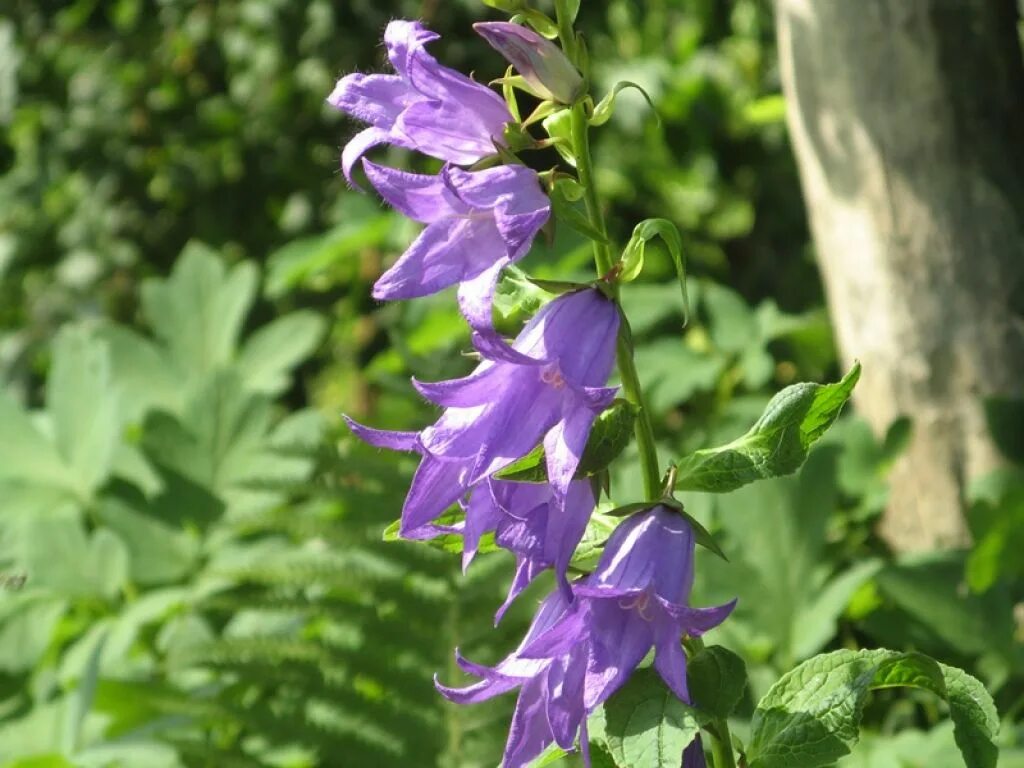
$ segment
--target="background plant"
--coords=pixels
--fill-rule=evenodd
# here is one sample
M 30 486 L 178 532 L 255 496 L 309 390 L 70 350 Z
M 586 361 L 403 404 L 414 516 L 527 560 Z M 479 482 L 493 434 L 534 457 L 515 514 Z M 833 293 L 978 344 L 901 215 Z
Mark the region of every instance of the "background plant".
M 372 203 L 345 191 L 337 176 L 337 147 L 346 129 L 320 102 L 338 72 L 379 66 L 378 32 L 391 16 L 421 16 L 444 35 L 444 60 L 483 79 L 501 75 L 483 44 L 465 33 L 484 12 L 475 2 L 435 4 L 276 4 L 252 1 L 205 6 L 77 3 L 62 7 L 17 1 L 0 25 L 0 200 L 0 366 L 8 391 L 2 421 L 3 467 L 47 466 L 57 443 L 36 456 L 15 438 L 14 420 L 44 436 L 64 349 L 114 358 L 119 337 L 104 317 L 136 329 L 159 350 L 184 345 L 185 321 L 159 335 L 142 298 L 144 278 L 166 274 L 189 238 L 215 245 L 224 270 L 252 260 L 263 272 L 240 338 L 299 306 L 319 315 L 326 331 L 297 356 L 289 333 L 268 344 L 266 354 L 302 365 L 277 367 L 268 423 L 256 406 L 237 417 L 240 473 L 224 485 L 199 470 L 214 448 L 181 438 L 190 417 L 157 400 L 147 377 L 168 367 L 147 357 L 138 405 L 83 409 L 109 420 L 107 444 L 135 458 L 136 476 L 112 458 L 107 470 L 44 470 L 42 491 L 2 486 L 4 551 L 13 559 L 23 527 L 58 527 L 75 562 L 104 563 L 67 577 L 55 548 L 35 549 L 54 577 L 28 570 L 24 590 L 0 594 L 5 669 L 0 760 L 14 765 L 34 754 L 85 765 L 89 752 L 118 739 L 143 740 L 150 753 L 95 757 L 98 764 L 157 765 L 157 758 L 189 764 L 338 764 L 346 754 L 366 765 L 398 765 L 410 749 L 424 765 L 493 765 L 506 715 L 457 714 L 437 701 L 426 677 L 336 677 L 329 687 L 298 650 L 283 664 L 284 645 L 349 649 L 349 666 L 387 668 L 397 656 L 443 671 L 456 635 L 474 651 L 467 628 L 482 626 L 503 586 L 490 573 L 509 570 L 496 554 L 454 593 L 455 557 L 378 541 L 409 467 L 356 447 L 337 427 L 341 408 L 399 428 L 427 417 L 407 383 L 409 374 L 436 380 L 465 370 L 463 329 L 447 299 L 381 309 L 367 299 L 368 285 L 414 233 Z M 641 83 L 656 100 L 661 126 L 628 94 L 594 147 L 617 241 L 627 240 L 626 222 L 657 214 L 678 224 L 690 250 L 692 322 L 680 335 L 678 288 L 664 284 L 669 268 L 653 244 L 644 276 L 625 297 L 664 455 L 725 443 L 745 431 L 775 390 L 798 379 L 839 378 L 781 118 L 770 11 L 764 2 L 647 2 L 643 18 L 626 2 L 588 3 L 579 21 L 591 44 L 601 93 L 623 76 Z M 1014 469 L 978 488 L 974 503 L 975 551 L 893 560 L 870 530 L 885 501 L 885 471 L 905 439 L 905 425 L 895 425 L 882 445 L 854 418 L 837 425 L 798 479 L 770 481 L 713 500 L 686 496 L 688 507 L 721 536 L 738 583 L 719 581 L 713 558 L 700 565 L 699 602 L 736 594 L 754 613 L 733 616 L 727 643 L 742 654 L 752 675 L 731 724 L 741 736 L 753 703 L 784 671 L 816 650 L 860 645 L 916 648 L 971 670 L 994 692 L 1004 720 L 1002 765 L 1013 765 L 1021 685 L 1020 632 L 1012 607 L 1022 599 L 1013 543 L 1020 485 Z M 868 705 L 865 736 L 850 765 L 956 764 L 938 707 L 912 695 L 893 707 Z M 295 473 L 267 488 L 255 464 L 284 415 L 311 404 L 317 411 L 281 445 Z M 589 273 L 586 243 L 562 230 L 526 267 L 539 276 Z M 217 641 L 271 634 L 277 639 L 216 659 L 195 649 L 174 672 L 164 660 L 175 636 L 187 648 L 203 624 Z M 125 499 L 166 535 L 129 537 L 90 509 L 94 499 Z M 326 696 L 347 727 L 311 726 L 298 702 Z M 144 478 L 163 477 L 157 457 L 186 479 L 156 508 Z M 95 664 L 89 662 L 100 635 L 83 639 L 104 618 L 133 638 L 121 652 L 112 629 Z M 784 529 L 795 557 L 783 577 L 764 554 Z M 342 586 L 323 553 L 344 554 L 346 579 L 363 563 L 362 592 Z M 504 295 L 509 327 L 534 306 L 527 291 Z M 490 631 L 475 656 L 491 661 L 510 643 Z M 110 389 L 131 389 L 132 367 L 110 364 Z M 230 508 L 268 503 L 255 521 L 227 522 Z M 226 628 L 242 604 L 253 607 L 255 630 Z M 132 563 L 176 558 L 179 565 L 141 577 Z M 221 549 L 234 571 L 206 572 L 206 562 Z M 76 747 L 58 736 L 87 711 Z M 805 500 L 820 493 L 830 514 L 815 517 Z M 288 622 L 279 611 L 301 602 L 308 614 Z M 772 632 L 762 630 L 772 600 L 781 607 Z M 252 569 L 271 552 L 289 567 Z M 627 490 L 635 475 L 626 466 L 615 484 Z M 171 588 L 189 591 L 186 598 L 151 598 Z M 88 380 L 72 370 L 76 401 Z M 356 714 L 377 701 L 372 724 Z M 54 342 L 58 327 L 83 327 Z M 358 623 L 362 633 L 326 628 Z M 286 703 L 259 697 L 279 690 Z

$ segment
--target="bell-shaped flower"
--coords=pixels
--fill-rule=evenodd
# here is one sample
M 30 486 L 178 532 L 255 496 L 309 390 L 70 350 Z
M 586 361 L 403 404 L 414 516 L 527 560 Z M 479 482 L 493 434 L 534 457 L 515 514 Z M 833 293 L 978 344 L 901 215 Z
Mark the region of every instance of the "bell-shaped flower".
M 495 617 L 499 621 L 513 600 L 545 569 L 553 568 L 564 595 L 571 600 L 572 592 L 567 577 L 568 566 L 583 535 L 595 506 L 595 500 L 590 481 L 586 479 L 572 481 L 563 497 L 548 483 L 519 483 L 490 479 L 475 490 L 466 508 L 463 561 L 464 570 L 475 554 L 481 538 L 485 533 L 494 532 L 497 545 L 516 554 L 517 568 L 507 598 Z
M 573 587 L 578 606 L 555 631 L 535 642 L 530 650 L 545 656 L 564 643 L 586 640 L 593 644 L 595 660 L 591 672 L 603 682 L 593 687 L 601 701 L 620 687 L 653 646 L 655 650 L 654 666 L 670 689 L 683 701 L 689 702 L 686 680 L 686 664 L 681 642 L 683 635 L 698 636 L 721 623 L 733 609 L 736 601 L 710 608 L 693 608 L 688 605 L 694 576 L 695 539 L 692 527 L 683 516 L 661 504 L 629 518 L 619 525 L 610 537 L 594 572 Z M 587 706 L 597 706 L 592 699 Z
M 596 290 L 588 289 L 561 296 L 548 303 L 528 322 L 501 359 L 485 359 L 472 374 L 464 378 L 434 383 L 413 382 L 428 400 L 446 409 L 436 422 L 420 432 L 383 432 L 349 422 L 354 432 L 365 441 L 381 447 L 419 452 L 422 456 L 403 508 L 400 530 L 403 536 L 414 536 L 481 481 L 520 458 L 543 441 L 549 481 L 557 494 L 566 496 L 579 462 L 595 417 L 613 401 L 616 389 L 605 387 L 614 359 L 619 317 L 616 306 Z
M 464 670 L 481 678 L 479 682 L 462 690 L 438 686 L 444 696 L 459 703 L 474 703 L 519 687 L 520 693 L 505 753 L 505 768 L 521 768 L 553 742 L 570 750 L 578 732 L 583 749 L 586 744 L 586 717 L 620 688 L 653 646 L 655 650 L 655 666 L 668 686 L 681 700 L 690 701 L 686 685 L 686 662 L 681 643 L 683 635 L 698 636 L 722 622 L 733 609 L 735 602 L 712 608 L 690 608 L 688 601 L 693 579 L 694 534 L 687 520 L 662 505 L 627 519 L 613 532 L 593 574 L 572 585 L 574 599 L 570 602 L 559 589 L 545 600 L 526 638 L 517 649 L 493 669 L 459 661 Z M 687 750 L 687 766 L 700 764 L 703 756 L 698 745 Z
M 346 177 L 351 183 L 351 171 L 358 159 L 372 147 L 382 144 L 392 144 L 460 165 L 468 165 L 496 153 L 496 146 L 503 144 L 503 130 L 513 119 L 504 101 L 494 91 L 464 75 L 440 64 L 426 50 L 426 45 L 440 37 L 414 21 L 395 20 L 387 26 L 384 38 L 388 56 L 396 75 L 352 73 L 340 79 L 327 100 L 332 106 L 371 125 L 351 139 L 343 150 L 342 165 Z
M 506 165 L 470 173 L 448 165 L 437 175 L 411 174 L 363 161 L 367 176 L 386 202 L 404 215 L 427 226 L 402 256 L 374 285 L 373 296 L 380 300 L 407 299 L 427 295 L 458 283 L 460 307 L 473 328 L 490 329 L 494 289 L 502 268 L 527 254 L 537 233 L 550 217 L 550 202 L 539 186 L 537 174 L 526 166 Z
M 520 689 L 504 753 L 503 768 L 525 768 L 553 742 L 566 750 L 573 750 L 578 732 L 586 761 L 590 765 L 587 749 L 585 693 L 590 650 L 586 644 L 576 645 L 551 658 L 524 658 L 519 653 L 563 620 L 570 606 L 562 592 L 557 590 L 542 603 L 526 636 L 518 649 L 492 669 L 469 662 L 456 651 L 456 660 L 463 671 L 481 678 L 479 682 L 464 688 L 454 688 L 440 684 L 435 677 L 435 685 L 446 698 L 460 704 L 478 703 L 516 689 Z
M 534 93 L 542 99 L 571 104 L 581 95 L 584 85 L 583 78 L 559 47 L 528 27 L 510 22 L 481 22 L 473 25 L 475 30 L 513 66 Z

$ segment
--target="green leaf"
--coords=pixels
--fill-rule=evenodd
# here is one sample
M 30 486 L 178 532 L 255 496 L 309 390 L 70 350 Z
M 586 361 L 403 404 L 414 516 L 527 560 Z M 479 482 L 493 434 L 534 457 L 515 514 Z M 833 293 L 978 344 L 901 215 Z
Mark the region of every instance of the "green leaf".
M 517 16 L 513 17 L 513 21 L 524 20 L 541 35 L 548 39 L 553 40 L 558 37 L 558 29 L 556 23 L 547 16 L 541 12 L 530 8 L 522 7 Z
M 167 346 L 173 363 L 182 375 L 200 377 L 226 366 L 232 360 L 246 315 L 255 298 L 257 283 L 257 269 L 250 263 L 244 262 L 228 270 L 216 252 L 205 246 L 194 242 L 187 245 L 169 278 L 148 280 L 142 284 L 142 303 L 144 314 L 154 332 Z
M 719 645 L 712 645 L 702 649 L 688 660 L 687 669 L 688 687 L 696 707 L 715 718 L 725 718 L 731 714 L 741 699 L 746 685 L 746 667 L 744 661 L 735 653 Z
M 542 125 L 549 136 L 554 142 L 554 147 L 566 162 L 572 167 L 576 168 L 576 159 L 571 149 L 572 145 L 571 114 L 570 109 L 563 109 L 543 119 Z M 571 195 L 568 199 L 572 199 Z
M 455 533 L 439 535 L 423 541 L 430 546 L 450 554 L 462 554 L 464 550 L 463 535 Z M 456 508 L 445 512 L 433 522 L 440 526 L 454 525 L 461 522 L 466 518 L 463 511 Z M 394 542 L 407 541 L 400 536 L 401 520 L 399 519 L 389 524 L 382 534 L 382 539 L 387 542 Z M 500 551 L 494 539 L 494 533 L 490 532 L 484 535 L 479 542 L 477 551 L 480 555 Z
M 762 416 L 745 435 L 724 446 L 700 450 L 683 459 L 678 466 L 677 487 L 686 490 L 720 493 L 727 492 L 759 479 L 777 477 L 793 473 L 803 464 L 813 443 L 819 439 L 838 416 L 850 396 L 860 374 L 859 362 L 840 382 L 827 385 L 803 383 L 790 386 L 778 393 L 768 404 Z
M 79 492 L 88 497 L 105 481 L 108 476 L 119 437 L 118 398 L 111 375 L 109 355 L 106 344 L 92 337 L 84 328 L 68 328 L 59 333 L 54 346 L 54 361 L 47 383 L 47 407 L 52 416 L 55 443 L 67 466 L 72 469 Z
M 885 650 L 863 651 L 840 650 L 808 660 L 781 678 L 762 699 L 754 713 L 748 757 L 750 768 L 815 768 L 829 765 L 847 753 L 858 739 L 860 723 L 868 693 L 879 688 L 904 687 L 922 688 L 942 697 L 949 703 L 956 742 L 969 768 L 991 768 L 996 765 L 997 751 L 994 740 L 998 727 L 998 718 L 992 699 L 979 682 L 960 670 L 944 666 L 921 654 Z
M 677 228 L 673 223 L 665 219 L 648 219 L 637 225 L 624 251 L 621 261 L 621 280 L 628 282 L 636 278 L 643 269 L 646 245 L 655 238 L 660 238 L 668 249 L 675 268 L 683 300 L 683 326 L 689 322 L 689 301 L 686 283 L 686 268 L 681 237 Z
M 683 751 L 698 736 L 699 726 L 694 710 L 679 700 L 663 683 L 653 669 L 648 668 L 636 671 L 627 684 L 605 704 L 605 735 L 609 750 L 619 768 L 679 768 Z
M 564 19 L 566 23 L 570 25 L 574 23 L 579 12 L 581 4 L 581 0 L 556 0 L 557 15 L 559 19 Z
M 572 193 L 572 188 L 561 181 L 555 183 L 550 194 L 553 209 L 556 217 L 589 239 L 606 245 L 610 242 L 607 236 L 595 227 L 590 220 L 580 208 L 573 204 L 568 195 Z
M 623 89 L 632 88 L 640 92 L 653 111 L 660 124 L 660 119 L 653 101 L 645 89 L 636 83 L 629 81 L 619 81 L 613 88 L 595 107 L 589 121 L 590 125 L 596 127 L 603 125 L 613 116 L 616 98 Z
M 236 363 L 245 387 L 252 391 L 275 395 L 280 394 L 291 384 L 291 370 L 312 353 L 322 337 L 325 326 L 324 319 L 312 311 L 299 311 L 284 316 L 259 329 L 247 339 L 240 352 Z
M 577 478 L 588 477 L 603 471 L 619 456 L 631 440 L 637 412 L 636 406 L 623 399 L 616 399 L 611 406 L 597 417 L 592 428 L 576 474 Z M 546 460 L 543 446 L 539 445 L 523 458 L 495 474 L 497 478 L 510 481 L 540 483 L 547 482 Z

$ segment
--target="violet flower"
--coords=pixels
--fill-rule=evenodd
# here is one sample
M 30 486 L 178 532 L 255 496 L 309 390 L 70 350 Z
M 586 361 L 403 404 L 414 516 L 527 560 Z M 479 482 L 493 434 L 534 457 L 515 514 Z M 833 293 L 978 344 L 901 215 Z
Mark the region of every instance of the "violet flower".
M 438 63 L 426 50 L 426 44 L 440 38 L 417 22 L 398 20 L 388 23 L 384 38 L 389 59 L 397 75 L 353 73 L 340 79 L 327 100 L 334 107 L 371 125 L 351 139 L 343 150 L 342 165 L 346 177 L 351 183 L 351 171 L 358 159 L 372 147 L 386 143 L 414 150 L 458 165 L 469 165 L 496 153 L 496 145 L 502 145 L 504 128 L 513 119 L 505 103 L 494 91 L 462 74 Z
M 523 166 L 507 165 L 475 172 L 467 172 L 448 165 L 436 176 L 406 173 L 363 161 L 369 180 L 385 200 L 404 215 L 427 226 L 403 255 L 374 285 L 374 298 L 385 300 L 419 298 L 460 282 L 459 304 L 472 327 L 485 330 L 491 328 L 491 309 L 495 286 L 502 268 L 524 256 L 529 250 L 535 236 L 550 216 L 550 203 L 538 184 L 537 173 Z
M 617 307 L 596 290 L 589 289 L 561 296 L 543 307 L 526 325 L 510 348 L 496 350 L 500 359 L 485 359 L 469 377 L 434 383 L 413 382 L 417 389 L 430 401 L 446 409 L 437 422 L 418 433 L 378 431 L 349 422 L 355 434 L 370 444 L 385 448 L 419 452 L 422 457 L 403 507 L 400 531 L 404 537 L 424 536 L 424 528 L 477 484 L 523 456 L 543 440 L 549 481 L 558 495 L 565 496 L 576 471 L 594 419 L 613 401 L 616 389 L 605 387 L 614 358 L 619 319 Z
M 578 732 L 586 762 L 590 765 L 586 729 L 585 688 L 587 684 L 587 667 L 590 656 L 587 644 L 574 646 L 556 657 L 541 659 L 525 658 L 519 654 L 560 622 L 571 608 L 564 595 L 556 590 L 541 605 L 520 647 L 495 667 L 489 668 L 469 662 L 456 651 L 457 662 L 463 671 L 481 678 L 479 682 L 464 688 L 454 688 L 443 685 L 435 678 L 435 685 L 440 693 L 450 700 L 462 704 L 478 703 L 519 688 L 520 692 L 514 712 L 504 753 L 503 768 L 525 768 L 553 742 L 566 750 L 573 750 Z
M 513 65 L 533 92 L 542 99 L 555 101 L 565 104 L 571 104 L 583 93 L 584 79 L 559 47 L 528 27 L 510 22 L 481 22 L 473 25 L 475 30 Z
M 514 599 L 545 569 L 553 568 L 566 600 L 572 600 L 572 592 L 566 575 L 570 561 L 584 533 L 595 506 L 595 501 L 590 481 L 585 479 L 571 481 L 563 498 L 551 485 L 544 483 L 518 483 L 490 479 L 475 490 L 467 506 L 464 534 L 463 566 L 464 570 L 475 555 L 482 535 L 493 530 L 497 545 L 516 554 L 517 567 L 507 598 L 497 612 L 496 622 L 500 620 Z
M 463 690 L 437 686 L 444 696 L 461 703 L 473 703 L 520 686 L 520 693 L 505 755 L 505 768 L 520 768 L 554 741 L 565 750 L 571 748 L 578 730 L 582 746 L 586 744 L 585 718 L 621 687 L 653 646 L 655 650 L 654 665 L 670 689 L 689 704 L 686 682 L 686 662 L 680 639 L 685 635 L 698 636 L 722 622 L 732 610 L 736 601 L 712 608 L 690 608 L 688 601 L 693 579 L 694 534 L 686 519 L 662 505 L 627 519 L 612 534 L 594 573 L 573 585 L 574 601 L 570 604 L 560 590 L 549 596 L 522 645 L 493 669 L 461 662 L 464 669 L 482 678 L 480 682 Z M 694 749 L 686 755 L 692 765 L 700 757 Z M 561 731 L 551 721 L 561 723 Z

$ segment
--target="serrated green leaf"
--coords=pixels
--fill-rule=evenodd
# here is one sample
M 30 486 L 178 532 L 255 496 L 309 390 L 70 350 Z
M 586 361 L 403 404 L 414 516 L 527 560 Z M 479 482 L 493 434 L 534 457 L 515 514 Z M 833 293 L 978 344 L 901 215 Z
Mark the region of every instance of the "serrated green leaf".
M 628 683 L 605 704 L 605 736 L 610 753 L 619 768 L 679 768 L 684 750 L 699 733 L 699 724 L 694 710 L 676 697 L 664 684 L 653 670 L 648 668 L 636 671 Z
M 731 491 L 756 480 L 782 476 L 795 472 L 806 460 L 811 445 L 820 438 L 838 416 L 851 394 L 860 374 L 859 362 L 840 382 L 827 385 L 803 383 L 790 386 L 778 393 L 768 404 L 762 416 L 745 435 L 724 446 L 700 450 L 679 462 L 676 487 L 686 490 L 720 493 Z
M 994 740 L 998 727 L 998 718 L 992 699 L 979 682 L 960 670 L 942 665 L 922 654 L 883 650 L 866 651 L 841 650 L 809 659 L 781 678 L 762 699 L 754 713 L 748 757 L 750 768 L 815 768 L 829 765 L 847 753 L 858 739 L 860 723 L 868 693 L 874 689 L 907 686 L 928 690 L 948 700 L 954 727 L 954 735 L 968 768 L 991 768 L 996 765 L 997 753 Z
M 608 467 L 621 453 L 630 442 L 637 413 L 636 406 L 623 399 L 616 399 L 610 407 L 597 417 L 592 428 L 576 474 L 577 479 L 592 476 Z M 496 474 L 497 478 L 516 482 L 547 483 L 545 454 L 542 446 L 538 446 L 527 455 Z
M 695 705 L 703 712 L 717 718 L 724 718 L 730 715 L 742 697 L 746 684 L 746 665 L 740 656 L 721 646 L 713 645 L 702 649 L 689 659 L 687 666 L 688 687 Z

